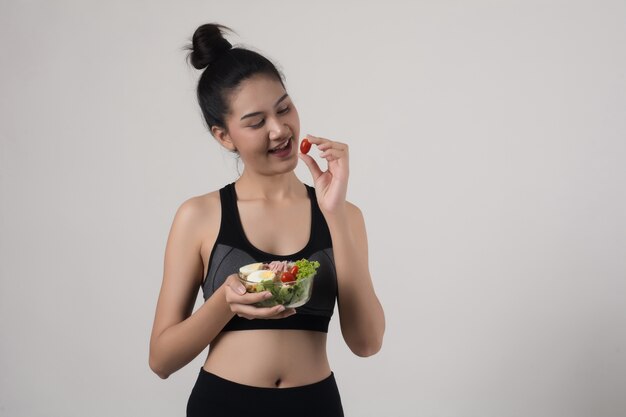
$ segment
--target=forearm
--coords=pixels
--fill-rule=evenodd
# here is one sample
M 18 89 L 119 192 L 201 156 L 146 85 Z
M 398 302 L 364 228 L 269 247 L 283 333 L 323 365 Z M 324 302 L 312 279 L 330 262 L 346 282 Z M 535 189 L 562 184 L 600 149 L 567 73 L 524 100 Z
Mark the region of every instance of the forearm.
M 333 244 L 333 251 L 337 275 L 342 334 L 352 351 L 359 356 L 370 356 L 380 350 L 385 329 L 385 320 L 383 308 L 375 293 L 368 266 L 367 251 L 361 249 L 364 245 L 365 236 L 361 236 L 353 229 L 345 211 L 330 215 L 325 215 L 330 231 Z
M 162 378 L 166 378 L 187 364 L 203 351 L 219 333 L 224 326 L 234 315 L 224 297 L 224 286 L 221 286 L 200 308 L 185 320 L 164 330 L 152 343 L 150 349 L 150 367 Z

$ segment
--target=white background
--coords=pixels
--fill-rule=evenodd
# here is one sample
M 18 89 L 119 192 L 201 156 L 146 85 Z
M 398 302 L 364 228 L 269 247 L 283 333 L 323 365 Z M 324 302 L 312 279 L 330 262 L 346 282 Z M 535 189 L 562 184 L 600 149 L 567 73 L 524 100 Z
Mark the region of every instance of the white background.
M 301 117 L 301 132 L 349 143 L 352 154 L 349 199 L 363 209 L 369 231 L 371 275 L 388 319 L 383 351 L 366 360 L 352 355 L 340 336 L 337 312 L 331 322 L 328 350 L 348 416 L 499 417 L 614 417 L 626 415 L 626 6 L 623 1 L 410 1 L 365 2 L 193 1 L 12 1 L 0 4 L 0 135 L 1 230 L 0 235 L 0 415 L 13 417 L 62 416 L 181 416 L 206 352 L 164 381 L 148 368 L 148 342 L 162 274 L 165 243 L 175 211 L 185 199 L 217 189 L 237 177 L 236 163 L 206 131 L 194 93 L 199 72 L 186 64 L 184 47 L 200 24 L 217 21 L 238 31 L 230 42 L 254 48 L 279 65 Z M 298 176 L 310 184 L 310 175 L 302 164 Z

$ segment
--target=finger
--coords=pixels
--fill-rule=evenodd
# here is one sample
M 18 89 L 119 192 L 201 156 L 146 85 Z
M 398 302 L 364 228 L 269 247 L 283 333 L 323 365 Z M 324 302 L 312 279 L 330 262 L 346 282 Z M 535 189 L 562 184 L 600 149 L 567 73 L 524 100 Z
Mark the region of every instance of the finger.
M 331 142 L 330 140 L 325 138 L 313 136 L 314 135 L 307 134 L 306 137 L 312 144 L 321 145 L 321 144 Z
M 270 318 L 280 313 L 282 313 L 286 310 L 284 306 L 279 305 L 272 307 L 257 307 L 249 305 L 239 304 L 234 305 L 234 310 L 238 315 L 242 315 L 251 317 L 256 318 Z
M 345 151 L 338 149 L 330 149 L 320 154 L 320 157 L 328 159 L 329 156 L 335 158 L 333 159 L 337 159 L 345 156 Z
M 239 278 L 237 274 L 233 274 L 228 277 L 226 281 L 227 287 L 231 289 L 234 293 L 241 295 L 245 294 L 246 290 L 245 286 L 239 281 Z
M 347 151 L 348 149 L 348 145 L 340 142 L 336 142 L 328 141 L 329 142 L 325 142 L 318 145 L 316 145 L 319 150 L 323 151 L 329 149 L 338 149 L 343 151 Z
M 263 291 L 256 293 L 247 293 L 243 295 L 239 296 L 239 301 L 234 301 L 241 304 L 249 305 L 260 302 L 268 299 L 272 297 L 271 292 L 267 291 Z
M 231 287 L 227 287 L 226 299 L 228 303 L 245 304 L 253 304 L 267 299 L 271 297 L 271 292 L 267 291 L 264 291 L 256 293 L 249 293 L 239 294 L 234 291 Z
M 225 296 L 227 303 L 231 303 L 239 300 L 240 294 L 233 289 L 230 285 L 225 285 Z
M 299 153 L 298 155 L 302 161 L 306 164 L 310 171 L 312 175 L 314 181 L 323 173 L 316 161 L 310 156 L 305 154 Z

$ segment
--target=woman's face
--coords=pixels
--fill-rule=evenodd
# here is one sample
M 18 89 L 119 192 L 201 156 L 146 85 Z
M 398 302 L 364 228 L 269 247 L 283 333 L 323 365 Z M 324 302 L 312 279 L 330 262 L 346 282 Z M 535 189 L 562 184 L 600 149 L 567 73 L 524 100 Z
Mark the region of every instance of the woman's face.
M 228 132 L 223 131 L 216 136 L 226 148 L 237 151 L 244 163 L 246 168 L 265 175 L 279 174 L 294 170 L 298 162 L 298 142 L 300 122 L 296 108 L 280 82 L 272 77 L 265 75 L 256 75 L 242 82 L 238 89 L 230 95 L 230 111 L 225 120 Z

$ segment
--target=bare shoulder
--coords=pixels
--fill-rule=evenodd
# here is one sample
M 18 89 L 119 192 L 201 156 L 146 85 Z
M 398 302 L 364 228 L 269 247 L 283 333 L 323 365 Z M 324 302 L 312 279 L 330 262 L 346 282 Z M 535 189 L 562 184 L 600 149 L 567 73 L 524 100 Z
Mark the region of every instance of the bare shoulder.
M 194 239 L 201 247 L 207 238 L 207 234 L 210 236 L 216 234 L 218 228 L 221 215 L 221 209 L 219 191 L 216 190 L 205 194 L 191 197 L 181 203 L 176 212 L 173 222 L 172 228 L 176 228 L 186 230 L 186 234 Z
M 346 206 L 348 210 L 348 214 L 353 215 L 357 215 L 362 216 L 362 213 L 359 207 L 355 204 L 351 202 L 346 200 Z
M 191 197 L 181 203 L 176 212 L 174 219 L 174 223 L 181 223 L 192 227 L 195 226 L 199 226 L 203 223 L 210 220 L 211 217 L 219 216 L 220 206 L 220 199 L 218 190 L 205 194 Z
M 221 206 L 219 189 L 205 194 L 192 197 L 184 201 L 180 206 L 176 218 L 180 217 L 180 221 L 185 224 L 189 231 L 189 233 L 193 233 L 195 242 L 197 242 L 195 247 L 199 253 L 202 266 L 202 274 L 200 278 L 200 283 L 206 275 L 210 255 L 217 239 L 219 232 L 221 220 Z M 178 222 L 175 218 L 174 223 Z
M 347 214 L 348 214 L 350 221 L 353 226 L 363 227 L 365 226 L 363 214 L 360 208 L 355 204 L 349 201 L 346 201 Z

